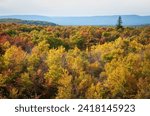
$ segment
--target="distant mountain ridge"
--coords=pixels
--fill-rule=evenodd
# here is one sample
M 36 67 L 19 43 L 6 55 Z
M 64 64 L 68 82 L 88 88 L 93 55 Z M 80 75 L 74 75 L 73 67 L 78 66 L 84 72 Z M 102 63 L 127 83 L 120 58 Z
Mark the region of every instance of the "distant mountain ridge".
M 119 16 L 121 16 L 123 21 L 123 25 L 128 26 L 141 25 L 145 25 L 150 24 L 150 16 L 146 16 L 130 15 L 122 15 L 106 16 L 91 16 L 75 17 L 50 17 L 46 16 L 30 15 L 10 15 L 8 16 L 0 16 L 0 19 L 5 18 L 12 18 L 24 20 L 32 20 L 43 21 L 50 22 L 60 25 L 102 25 L 107 26 L 112 25 L 116 25 L 117 21 Z
M 29 20 L 25 20 L 13 18 L 2 18 L 1 20 L 0 18 L 0 23 L 11 23 L 24 24 L 36 25 L 47 26 L 56 26 L 56 24 L 54 23 L 43 21 Z

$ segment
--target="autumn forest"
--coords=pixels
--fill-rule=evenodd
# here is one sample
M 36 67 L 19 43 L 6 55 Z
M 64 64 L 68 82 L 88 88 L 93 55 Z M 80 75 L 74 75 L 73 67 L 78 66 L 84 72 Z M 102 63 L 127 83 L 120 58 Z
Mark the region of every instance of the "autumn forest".
M 1 23 L 0 26 L 0 98 L 3 99 L 9 98 L 10 99 L 51 99 L 120 99 L 127 99 L 150 98 L 150 26 L 125 27 L 117 28 L 114 26 L 110 27 L 94 26 L 44 26 L 9 23 Z

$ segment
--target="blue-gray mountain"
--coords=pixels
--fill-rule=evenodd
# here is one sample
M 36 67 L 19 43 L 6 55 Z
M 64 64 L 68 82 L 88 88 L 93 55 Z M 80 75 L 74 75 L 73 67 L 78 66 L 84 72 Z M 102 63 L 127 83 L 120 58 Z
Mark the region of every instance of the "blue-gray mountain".
M 81 17 L 50 17 L 46 16 L 30 15 L 12 15 L 8 16 L 0 16 L 1 20 L 3 18 L 12 18 L 26 20 L 34 20 L 43 21 L 52 22 L 59 25 L 104 25 L 102 26 L 116 25 L 118 17 L 119 17 L 118 15 L 112 16 L 97 16 Z M 150 23 L 150 16 L 146 16 L 130 15 L 122 15 L 123 25 L 127 26 L 142 25 L 149 25 Z

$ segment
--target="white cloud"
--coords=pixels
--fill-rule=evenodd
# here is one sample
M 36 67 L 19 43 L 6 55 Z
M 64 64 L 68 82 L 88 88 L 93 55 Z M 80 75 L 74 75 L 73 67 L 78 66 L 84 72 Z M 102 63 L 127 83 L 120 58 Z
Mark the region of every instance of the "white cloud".
M 0 0 L 0 14 L 34 14 L 59 16 L 60 15 L 84 15 L 104 15 L 123 14 L 133 14 L 146 15 L 150 15 L 150 0 Z

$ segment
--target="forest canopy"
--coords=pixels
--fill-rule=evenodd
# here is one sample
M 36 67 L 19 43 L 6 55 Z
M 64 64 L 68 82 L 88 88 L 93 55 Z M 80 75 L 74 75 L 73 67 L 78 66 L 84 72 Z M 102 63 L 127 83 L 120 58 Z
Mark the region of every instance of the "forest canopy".
M 94 99 L 133 98 L 150 98 L 150 26 L 138 27 L 126 27 L 119 29 L 112 27 L 88 26 L 41 26 L 18 24 L 12 23 L 14 24 L 0 24 L 0 98 L 44 98 L 48 99 L 57 98 L 75 99 L 84 98 Z

